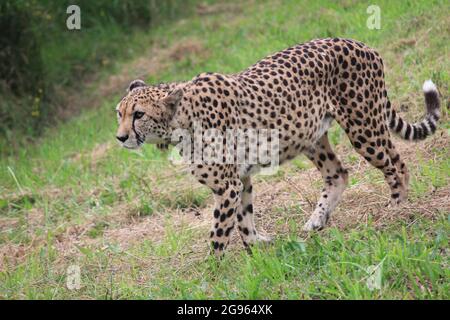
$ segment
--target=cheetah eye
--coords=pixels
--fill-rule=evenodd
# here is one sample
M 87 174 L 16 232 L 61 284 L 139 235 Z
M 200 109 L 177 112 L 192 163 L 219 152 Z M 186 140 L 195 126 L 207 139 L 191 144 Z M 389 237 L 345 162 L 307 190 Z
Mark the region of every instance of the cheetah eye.
M 122 116 L 121 112 L 117 110 L 117 113 L 120 118 L 122 117 Z
M 137 119 L 139 119 L 143 117 L 145 113 L 144 112 L 136 111 L 134 114 L 134 118 Z

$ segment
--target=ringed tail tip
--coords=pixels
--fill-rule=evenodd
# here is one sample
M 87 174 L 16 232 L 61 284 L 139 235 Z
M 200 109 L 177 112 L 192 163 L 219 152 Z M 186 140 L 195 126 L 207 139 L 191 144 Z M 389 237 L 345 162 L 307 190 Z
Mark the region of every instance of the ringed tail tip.
M 437 88 L 435 84 L 433 83 L 431 79 L 427 80 L 426 80 L 423 85 L 423 89 L 424 93 L 433 92 L 437 92 Z

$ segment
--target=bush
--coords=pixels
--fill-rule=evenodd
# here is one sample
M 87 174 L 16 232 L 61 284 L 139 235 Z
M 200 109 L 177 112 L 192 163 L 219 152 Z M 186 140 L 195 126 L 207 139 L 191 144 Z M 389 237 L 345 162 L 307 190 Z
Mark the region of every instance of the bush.
M 2 87 L 11 91 L 16 94 L 22 94 L 25 92 L 32 92 L 36 86 L 40 84 L 43 80 L 43 69 L 40 51 L 40 44 L 38 38 L 31 27 L 32 16 L 27 8 L 23 6 L 18 2 L 10 0 L 0 3 L 0 29 L 3 33 L 0 37 L 0 46 L 2 49 L 0 52 L 0 79 L 2 82 Z

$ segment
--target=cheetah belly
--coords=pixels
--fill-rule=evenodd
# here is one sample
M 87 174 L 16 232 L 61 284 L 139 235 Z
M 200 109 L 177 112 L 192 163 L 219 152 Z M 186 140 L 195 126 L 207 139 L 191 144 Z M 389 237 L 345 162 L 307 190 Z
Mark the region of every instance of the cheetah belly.
M 315 149 L 315 146 L 318 140 L 327 132 L 331 125 L 334 119 L 330 116 L 325 116 L 322 120 L 317 130 L 312 134 L 311 139 L 306 139 L 295 141 L 295 140 L 287 142 L 280 141 L 280 151 L 278 160 L 277 164 L 281 165 L 285 162 L 294 158 L 300 154 L 306 149 L 307 150 Z M 266 164 L 259 163 L 255 164 L 243 164 L 239 165 L 239 174 L 241 177 L 245 177 L 253 175 L 259 173 L 263 169 L 270 167 L 274 163 Z M 297 144 L 302 146 L 300 148 L 296 148 Z

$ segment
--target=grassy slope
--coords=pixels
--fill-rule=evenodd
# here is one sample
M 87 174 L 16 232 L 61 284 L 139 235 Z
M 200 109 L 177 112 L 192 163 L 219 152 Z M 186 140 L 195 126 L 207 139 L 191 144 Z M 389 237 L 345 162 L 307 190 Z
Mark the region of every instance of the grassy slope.
M 266 231 L 279 237 L 276 244 L 268 250 L 257 250 L 250 256 L 242 252 L 237 241 L 220 266 L 207 256 L 208 207 L 211 203 L 208 191 L 192 183 L 192 179 L 167 163 L 166 156 L 147 145 L 140 155 L 117 148 L 112 140 L 115 129 L 114 105 L 121 93 L 114 97 L 107 97 L 98 109 L 84 112 L 81 116 L 48 132 L 39 144 L 22 150 L 21 154 L 0 161 L 0 252 L 3 257 L 0 266 L 0 297 L 9 298 L 449 298 L 448 244 L 449 220 L 449 181 L 448 118 L 445 110 L 439 131 L 434 137 L 415 146 L 399 142 L 412 172 L 411 201 L 405 208 L 390 212 L 380 205 L 388 194 L 380 174 L 366 165 L 350 148 L 340 129 L 333 129 L 332 136 L 339 154 L 351 171 L 351 185 L 334 217 L 332 226 L 319 234 L 308 236 L 300 233 L 300 227 L 307 217 L 320 187 L 320 178 L 303 158 L 282 169 L 277 176 L 258 178 L 256 203 L 258 222 Z M 419 89 L 424 79 L 433 78 L 443 95 L 443 110 L 449 93 L 448 30 L 447 1 L 399 2 L 381 0 L 382 30 L 366 29 L 367 4 L 343 0 L 340 5 L 330 1 L 268 1 L 261 4 L 224 6 L 218 14 L 200 16 L 154 32 L 141 38 L 170 47 L 180 43 L 202 43 L 202 56 L 182 52 L 179 59 L 166 59 L 161 72 L 150 75 L 149 81 L 154 82 L 188 79 L 203 71 L 234 72 L 242 69 L 268 54 L 296 43 L 319 37 L 342 36 L 355 38 L 379 49 L 385 60 L 389 94 L 398 110 L 402 104 L 410 107 L 405 117 L 417 119 L 423 111 L 423 99 Z M 73 291 L 66 289 L 66 268 L 72 264 L 80 265 L 82 274 L 82 289 Z M 366 285 L 367 267 L 381 264 L 383 285 L 381 290 L 370 291 Z M 277 185 L 274 199 L 267 194 L 267 186 Z

